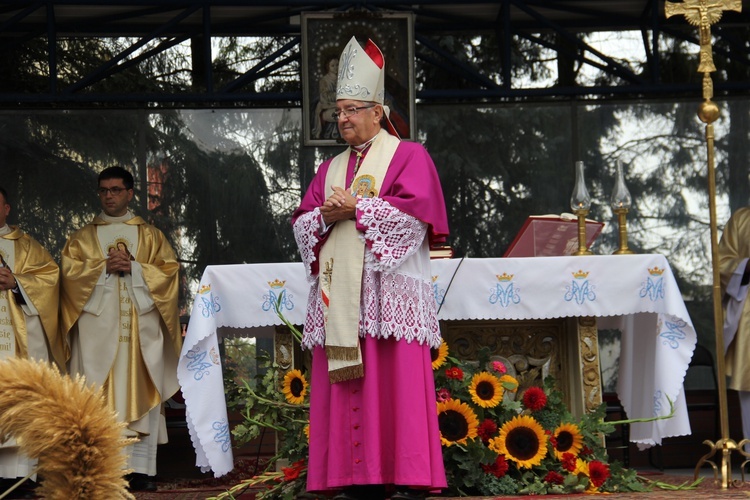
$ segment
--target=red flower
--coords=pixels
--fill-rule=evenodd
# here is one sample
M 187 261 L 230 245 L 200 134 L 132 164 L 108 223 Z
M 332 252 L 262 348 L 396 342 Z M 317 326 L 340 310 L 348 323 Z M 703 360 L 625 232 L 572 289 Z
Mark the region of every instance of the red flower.
M 589 462 L 589 477 L 592 484 L 598 489 L 610 476 L 609 466 L 597 460 L 592 460 L 594 461 Z
M 284 474 L 284 481 L 291 481 L 295 480 L 299 478 L 300 474 L 305 468 L 305 460 L 303 459 L 293 463 L 290 467 L 282 467 L 282 471 Z
M 509 466 L 506 460 L 504 455 L 498 455 L 494 463 L 487 465 L 483 465 L 481 466 L 484 472 L 495 476 L 499 478 L 504 476 L 508 470 Z
M 477 430 L 477 434 L 482 440 L 486 445 L 489 441 L 498 430 L 497 424 L 493 420 L 489 419 L 485 419 L 479 426 Z
M 449 390 L 445 388 L 440 388 L 442 389 L 437 390 L 437 401 L 439 402 L 443 402 L 448 401 L 451 397 L 450 391 Z
M 497 361 L 493 361 L 492 364 L 492 369 L 496 372 L 504 374 L 507 372 L 507 369 L 503 362 Z
M 582 449 L 579 453 L 579 457 L 591 455 L 593 454 L 593 450 L 587 446 L 584 445 Z
M 545 477 L 544 481 L 551 484 L 562 485 L 564 481 L 564 477 L 559 473 L 555 471 L 549 471 Z
M 562 461 L 562 466 L 566 471 L 571 472 L 575 471 L 577 463 L 577 456 L 571 453 L 567 452 L 563 454 Z
M 532 411 L 538 411 L 542 409 L 546 406 L 547 400 L 546 395 L 542 389 L 538 387 L 530 387 L 524 392 L 523 399 L 523 403 L 525 407 Z
M 446 376 L 449 378 L 453 379 L 462 380 L 463 378 L 463 373 L 461 369 L 457 367 L 454 367 L 446 369 Z

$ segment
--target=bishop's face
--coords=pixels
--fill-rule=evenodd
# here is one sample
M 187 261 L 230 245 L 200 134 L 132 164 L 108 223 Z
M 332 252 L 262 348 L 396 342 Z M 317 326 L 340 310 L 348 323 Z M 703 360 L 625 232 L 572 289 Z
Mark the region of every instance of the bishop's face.
M 129 202 L 132 200 L 134 194 L 133 189 L 129 189 L 125 188 L 124 181 L 118 178 L 101 180 L 99 184 L 99 195 L 103 210 L 106 215 L 113 217 L 119 217 L 125 215 L 127 212 Z
M 336 108 L 340 114 L 338 120 L 338 128 L 341 136 L 349 146 L 357 146 L 363 144 L 374 137 L 381 130 L 380 121 L 382 117 L 383 109 L 380 104 L 355 100 L 337 100 Z M 355 113 L 345 116 L 348 111 L 359 107 Z

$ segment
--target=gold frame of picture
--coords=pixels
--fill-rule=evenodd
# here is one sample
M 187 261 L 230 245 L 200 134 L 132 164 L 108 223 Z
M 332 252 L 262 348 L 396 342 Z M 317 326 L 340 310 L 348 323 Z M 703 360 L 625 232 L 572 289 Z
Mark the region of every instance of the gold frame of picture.
M 414 19 L 412 13 L 357 12 L 325 12 L 305 13 L 301 15 L 302 84 L 303 88 L 302 114 L 304 146 L 327 146 L 344 144 L 338 136 L 337 123 L 330 118 L 335 104 L 335 93 L 338 59 L 347 42 L 355 35 L 362 46 L 371 38 L 384 54 L 386 71 L 385 84 L 385 103 L 391 109 L 391 120 L 403 140 L 412 140 L 416 137 L 415 114 L 414 66 Z M 328 97 L 321 100 L 321 88 L 328 88 Z

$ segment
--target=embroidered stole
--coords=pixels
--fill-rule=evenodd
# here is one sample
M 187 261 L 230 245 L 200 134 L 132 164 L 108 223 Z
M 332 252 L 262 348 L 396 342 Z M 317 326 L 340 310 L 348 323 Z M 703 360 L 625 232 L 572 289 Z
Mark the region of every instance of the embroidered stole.
M 320 252 L 319 283 L 322 297 L 326 336 L 325 349 L 328 361 L 330 383 L 334 383 L 361 377 L 364 375 L 359 342 L 360 305 L 365 244 L 353 220 L 340 220 L 335 223 L 327 240 Z M 359 197 L 373 197 L 377 195 L 400 140 L 382 129 L 370 147 L 349 190 Z M 333 193 L 331 186 L 345 186 L 350 150 L 347 149 L 333 159 L 326 177 L 326 199 Z
M 0 360 L 8 358 L 15 358 L 17 349 L 15 330 L 9 302 L 14 299 L 11 290 L 0 291 Z M 2 263 L 3 261 L 12 272 L 15 265 L 15 241 L 10 239 L 0 238 L 0 254 L 3 258 Z M 2 234 L 9 234 L 9 230 Z
M 122 276 L 109 276 L 116 285 L 116 289 L 112 291 L 117 295 L 117 310 L 119 330 L 117 334 L 118 346 L 113 366 L 106 382 L 104 390 L 111 407 L 117 412 L 121 421 L 129 422 L 136 418 L 134 409 L 129 397 L 132 390 L 128 388 L 129 381 L 133 379 L 131 365 L 132 351 L 140 348 L 138 344 L 139 339 L 132 336 L 133 332 L 132 323 L 138 319 L 133 317 L 133 312 L 131 292 L 132 288 L 132 279 L 130 273 Z M 133 257 L 138 252 L 138 226 L 121 223 L 110 223 L 97 226 L 97 233 L 103 254 L 108 255 L 110 248 L 127 250 Z M 131 429 L 126 429 L 125 433 L 130 436 L 135 435 Z

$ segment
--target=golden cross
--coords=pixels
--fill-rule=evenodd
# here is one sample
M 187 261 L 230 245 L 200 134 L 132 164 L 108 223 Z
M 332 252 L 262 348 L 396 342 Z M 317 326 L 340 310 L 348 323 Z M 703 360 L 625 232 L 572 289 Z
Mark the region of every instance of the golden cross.
M 665 2 L 665 12 L 666 18 L 680 14 L 684 15 L 688 23 L 700 28 L 700 59 L 698 72 L 707 73 L 716 71 L 712 55 L 710 27 L 721 19 L 724 10 L 742 11 L 742 0 L 685 0 L 681 3 Z
M 329 259 L 324 265 L 325 269 L 322 274 L 323 274 L 323 278 L 326 283 L 330 286 L 332 276 L 333 272 L 333 258 Z

